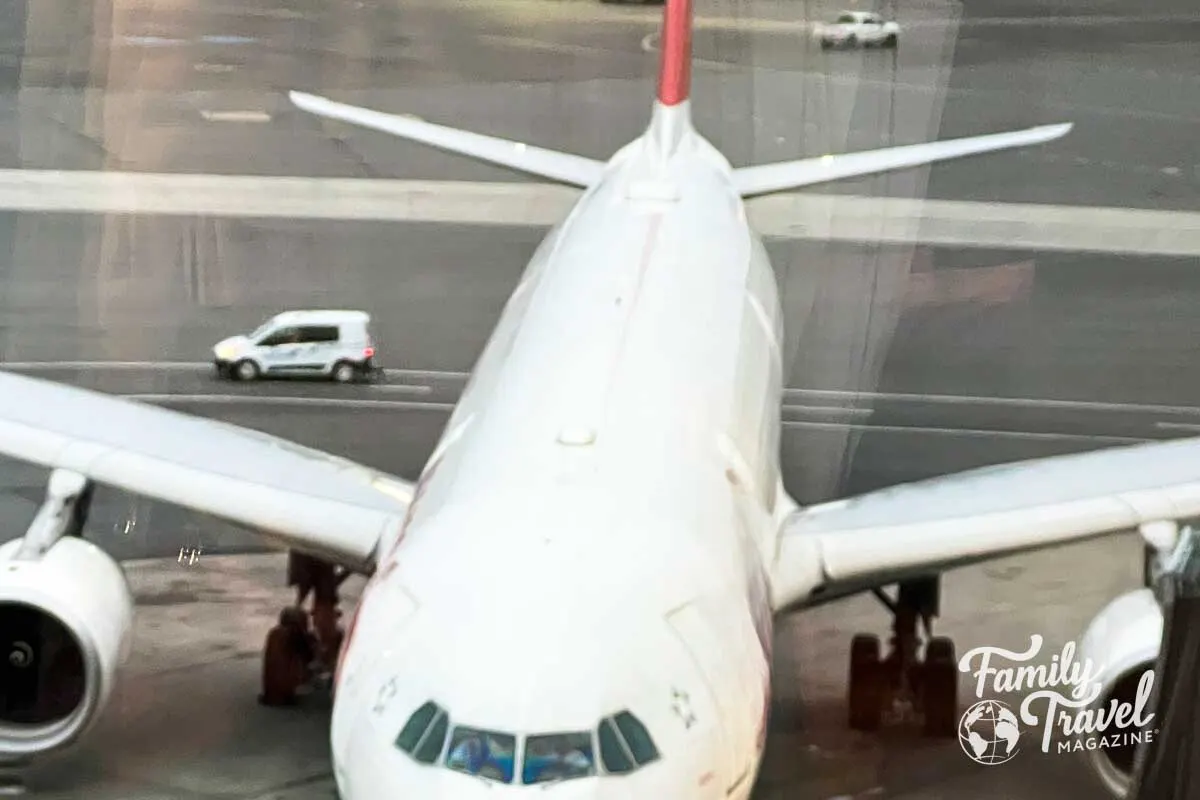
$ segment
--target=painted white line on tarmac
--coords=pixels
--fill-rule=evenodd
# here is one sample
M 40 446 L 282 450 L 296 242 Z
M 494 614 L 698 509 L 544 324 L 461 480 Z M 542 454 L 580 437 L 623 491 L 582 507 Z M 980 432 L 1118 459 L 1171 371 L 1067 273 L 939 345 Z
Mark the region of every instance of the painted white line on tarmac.
M 115 395 L 122 398 L 154 404 L 270 406 L 285 407 L 309 407 L 362 408 L 396 410 L 431 410 L 443 412 L 453 411 L 454 404 L 395 400 L 374 400 L 350 398 L 212 394 L 134 393 Z
M 21 372 L 92 371 L 166 371 L 189 372 L 210 371 L 214 366 L 209 362 L 147 361 L 15 361 L 13 362 L 0 362 L 0 369 Z M 466 380 L 470 373 L 455 371 L 397 369 L 384 369 L 385 376 L 400 378 L 427 378 L 453 380 Z M 390 388 L 389 384 L 375 388 Z
M 1114 443 L 1135 443 L 1150 441 L 1146 438 L 1099 435 L 981 429 L 916 426 L 894 426 L 828 422 L 796 421 L 784 421 L 783 428 L 790 429 L 846 430 L 897 433 L 915 433 L 948 436 L 965 436 L 977 438 L 1030 440 L 1041 441 L 1080 441 Z
M 547 227 L 561 221 L 580 194 L 579 190 L 551 184 L 163 174 L 119 172 L 0 170 L 0 209 L 76 213 L 193 215 L 301 219 L 340 219 Z M 788 193 L 749 200 L 747 206 L 750 222 L 765 236 L 775 238 L 1041 250 L 1060 250 L 1179 256 L 1200 256 L 1200 217 L 1199 213 L 1078 206 L 992 203 Z
M 788 401 L 807 397 L 822 400 L 903 402 L 948 405 L 982 405 L 1032 409 L 1131 413 L 1151 415 L 1200 415 L 1200 406 L 1190 406 L 1063 400 L 1040 398 L 998 397 L 937 394 L 870 392 L 806 388 L 784 388 L 782 410 L 786 412 L 827 412 L 869 414 L 871 409 L 855 409 L 832 406 L 813 406 Z M 0 369 L 19 372 L 96 371 L 172 371 L 192 372 L 212 370 L 210 362 L 150 361 L 15 361 L 0 363 Z M 470 378 L 470 373 L 461 371 L 389 368 L 384 371 L 389 378 L 464 381 Z M 398 392 L 415 391 L 423 394 L 433 389 L 424 384 L 368 384 L 369 388 Z M 1165 422 L 1160 425 L 1176 425 Z
M 1162 415 L 1177 414 L 1200 414 L 1200 407 L 1087 401 L 1074 401 L 1049 399 L 902 393 L 859 392 L 814 389 L 789 388 L 784 390 L 784 398 L 808 397 L 891 402 L 909 402 L 946 405 L 983 405 L 1044 410 L 1062 410 L 1108 412 L 1119 412 Z M 784 409 L 804 407 L 785 403 Z
M 269 113 L 255 110 L 244 110 L 222 111 L 201 110 L 200 114 L 205 121 L 216 122 L 265 123 L 271 121 L 272 117 Z

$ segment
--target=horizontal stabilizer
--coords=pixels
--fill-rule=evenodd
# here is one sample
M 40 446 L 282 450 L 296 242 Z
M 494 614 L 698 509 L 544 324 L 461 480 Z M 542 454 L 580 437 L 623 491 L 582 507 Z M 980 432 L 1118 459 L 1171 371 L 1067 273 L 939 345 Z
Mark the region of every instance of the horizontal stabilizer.
M 1060 138 L 1071 130 L 1073 124 L 1065 123 L 1009 132 L 838 155 L 828 155 L 772 164 L 739 168 L 734 171 L 734 184 L 743 197 L 789 190 L 836 180 L 919 166 L 945 160 L 1006 149 L 1043 143 Z
M 596 182 L 604 171 L 604 164 L 593 159 L 527 145 L 523 143 L 474 133 L 431 123 L 412 117 L 385 113 L 340 103 L 318 96 L 294 91 L 289 93 L 290 100 L 299 108 L 315 115 L 386 133 L 444 150 L 571 185 L 585 188 Z

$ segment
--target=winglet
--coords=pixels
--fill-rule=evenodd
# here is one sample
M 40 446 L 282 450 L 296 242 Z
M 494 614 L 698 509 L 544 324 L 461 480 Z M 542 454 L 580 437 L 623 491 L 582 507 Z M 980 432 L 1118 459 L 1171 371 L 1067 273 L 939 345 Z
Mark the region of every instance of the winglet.
M 688 100 L 690 93 L 691 71 L 691 47 L 693 20 L 693 9 L 692 0 L 666 0 L 660 46 L 661 56 L 658 83 L 658 101 L 665 106 L 676 106 Z

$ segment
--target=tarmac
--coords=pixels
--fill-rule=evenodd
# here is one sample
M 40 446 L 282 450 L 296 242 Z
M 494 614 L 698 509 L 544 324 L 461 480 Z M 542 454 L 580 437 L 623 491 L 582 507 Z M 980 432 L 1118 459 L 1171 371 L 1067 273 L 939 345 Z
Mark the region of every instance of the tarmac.
M 335 8 L 308 0 L 205 3 L 202 7 L 10 0 L 0 17 L 0 168 L 231 175 L 523 182 L 525 177 L 370 133 L 322 123 L 288 108 L 282 92 L 292 87 L 601 158 L 638 133 L 649 109 L 659 8 L 565 0 L 363 0 Z M 5 367 L 263 429 L 411 478 L 418 472 L 487 335 L 543 231 L 538 226 L 272 218 L 223 214 L 77 213 L 0 210 L 0 355 Z M 983 464 L 1200 432 L 1200 370 L 1194 357 L 1200 287 L 1192 260 L 1164 255 L 1047 250 L 1016 237 L 1004 248 L 772 240 L 787 320 L 784 461 L 787 488 L 804 503 Z M 1200 202 L 1194 150 L 1200 109 L 1195 11 L 1178 0 L 1039 3 L 931 3 L 895 9 L 910 35 L 896 52 L 820 52 L 804 26 L 837 10 L 809 0 L 709 3 L 698 5 L 697 124 L 739 164 L 1071 120 L 1077 128 L 1054 145 L 820 188 L 821 193 L 1194 211 Z M 287 597 L 279 554 L 233 555 L 258 548 L 253 536 L 159 504 L 101 491 L 88 535 L 129 564 L 139 602 L 135 653 L 97 733 L 76 753 L 40 768 L 32 779 L 40 797 L 328 799 L 327 699 L 315 695 L 299 709 L 272 711 L 255 704 L 262 639 Z M 1006 766 L 978 767 L 953 743 L 928 744 L 898 731 L 874 739 L 850 734 L 842 724 L 848 639 L 858 630 L 885 632 L 888 619 L 872 598 L 856 598 L 780 622 L 773 730 L 759 798 L 1047 798 L 1092 791 L 1072 758 L 1028 750 Z M 948 574 L 939 631 L 956 637 L 960 651 L 981 644 L 1022 648 L 1038 632 L 1048 653 L 1077 636 L 1107 599 L 1139 583 L 1140 543 L 1125 536 Z M 212 343 L 291 307 L 356 307 L 370 311 L 389 380 L 378 386 L 332 387 L 293 381 L 240 386 L 214 381 L 205 363 Z M 1 464 L 0 540 L 21 535 L 44 491 L 39 470 Z

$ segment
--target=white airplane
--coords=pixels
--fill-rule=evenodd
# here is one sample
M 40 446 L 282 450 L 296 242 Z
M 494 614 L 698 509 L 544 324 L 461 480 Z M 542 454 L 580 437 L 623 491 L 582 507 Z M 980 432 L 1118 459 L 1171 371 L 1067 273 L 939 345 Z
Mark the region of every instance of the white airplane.
M 0 548 L 0 682 L 0 758 L 25 762 L 76 743 L 101 713 L 129 647 L 132 601 L 121 568 L 81 536 L 94 484 L 107 485 L 240 523 L 270 541 L 372 576 L 348 626 L 336 677 L 330 741 L 338 789 L 345 800 L 387 797 L 748 798 L 759 770 L 770 703 L 772 624 L 777 615 L 894 584 L 904 587 L 892 605 L 896 644 L 884 659 L 877 636 L 859 635 L 851 646 L 849 716 L 853 727 L 872 730 L 897 692 L 916 698 L 929 733 L 954 736 L 958 720 L 954 647 L 943 637 L 921 643 L 916 626 L 937 611 L 929 581 L 948 569 L 1200 513 L 1200 440 L 1183 440 L 1005 465 L 800 508 L 783 489 L 779 466 L 782 318 L 773 273 L 761 240 L 747 225 L 743 197 L 1057 139 L 1070 125 L 734 169 L 692 126 L 689 106 L 691 11 L 689 0 L 667 0 L 657 98 L 647 130 L 605 163 L 293 93 L 299 108 L 586 189 L 574 209 L 541 243 L 506 307 L 441 438 L 415 484 L 255 432 L 50 382 L 0 372 L 0 454 L 52 469 L 44 505 L 24 537 Z

